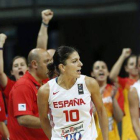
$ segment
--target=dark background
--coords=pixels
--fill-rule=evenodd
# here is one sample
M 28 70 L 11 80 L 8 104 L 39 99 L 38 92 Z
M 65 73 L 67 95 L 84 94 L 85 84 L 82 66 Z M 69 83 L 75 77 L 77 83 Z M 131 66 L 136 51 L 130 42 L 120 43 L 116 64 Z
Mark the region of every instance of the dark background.
M 97 60 L 104 60 L 107 64 L 110 70 L 112 66 L 116 61 L 121 53 L 123 48 L 131 48 L 133 53 L 136 54 L 140 54 L 140 26 L 139 1 L 135 0 L 48 0 L 23 0 L 25 1 L 17 0 L 0 0 L 0 33 L 5 32 L 8 37 L 4 49 L 5 72 L 10 75 L 10 63 L 12 59 L 15 55 L 22 55 L 26 57 L 31 49 L 36 47 L 37 36 L 41 23 L 41 11 L 46 9 L 50 9 L 54 12 L 54 16 L 52 20 L 49 25 L 49 41 L 48 48 L 56 48 L 61 45 L 65 45 L 72 46 L 76 47 L 80 52 L 81 59 L 84 65 L 82 72 L 83 74 L 90 75 L 91 68 L 93 63 Z M 121 72 L 121 76 L 125 76 L 123 69 Z

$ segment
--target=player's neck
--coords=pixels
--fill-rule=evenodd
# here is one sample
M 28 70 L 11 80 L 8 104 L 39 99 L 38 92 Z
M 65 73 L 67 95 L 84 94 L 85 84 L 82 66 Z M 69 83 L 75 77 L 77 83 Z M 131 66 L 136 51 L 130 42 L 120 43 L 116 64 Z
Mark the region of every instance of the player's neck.
M 65 89 L 70 89 L 75 83 L 77 79 L 75 78 L 67 77 L 69 76 L 60 75 L 58 78 L 58 85 L 59 85 Z
M 99 87 L 101 88 L 107 85 L 107 82 L 105 81 L 98 81 Z
M 130 80 L 131 79 L 138 80 L 139 79 L 139 75 L 129 75 Z
M 101 84 L 99 84 L 100 88 L 100 93 L 103 94 L 105 89 L 107 85 L 107 83 L 105 82 Z

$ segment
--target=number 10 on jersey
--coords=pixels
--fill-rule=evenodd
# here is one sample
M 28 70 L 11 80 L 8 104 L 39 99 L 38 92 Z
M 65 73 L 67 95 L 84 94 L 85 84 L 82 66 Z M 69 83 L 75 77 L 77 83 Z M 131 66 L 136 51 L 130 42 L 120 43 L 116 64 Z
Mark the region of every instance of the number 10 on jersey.
M 76 110 L 71 110 L 67 111 L 69 110 L 64 110 L 63 113 L 65 113 L 66 121 L 66 122 L 70 122 L 68 121 L 74 122 L 79 121 L 79 110 L 74 109 Z

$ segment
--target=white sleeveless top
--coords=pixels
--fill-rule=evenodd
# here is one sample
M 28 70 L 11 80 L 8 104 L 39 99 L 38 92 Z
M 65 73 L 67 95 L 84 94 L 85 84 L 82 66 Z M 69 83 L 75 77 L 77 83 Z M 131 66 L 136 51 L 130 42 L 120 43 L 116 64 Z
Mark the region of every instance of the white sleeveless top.
M 49 106 L 50 110 L 49 115 L 50 113 L 50 121 L 52 128 L 52 136 L 51 140 L 95 140 L 97 136 L 97 133 L 95 125 L 94 118 L 92 112 L 92 108 L 91 95 L 86 86 L 85 81 L 85 77 L 86 76 L 82 75 L 77 80 L 75 84 L 68 90 L 65 89 L 59 86 L 56 82 L 56 78 L 53 79 L 48 82 L 50 87 L 49 102 Z
M 138 95 L 139 101 L 139 114 L 140 112 L 140 80 L 139 80 L 130 87 L 134 87 L 136 90 Z M 139 115 L 139 119 L 140 121 L 140 117 Z

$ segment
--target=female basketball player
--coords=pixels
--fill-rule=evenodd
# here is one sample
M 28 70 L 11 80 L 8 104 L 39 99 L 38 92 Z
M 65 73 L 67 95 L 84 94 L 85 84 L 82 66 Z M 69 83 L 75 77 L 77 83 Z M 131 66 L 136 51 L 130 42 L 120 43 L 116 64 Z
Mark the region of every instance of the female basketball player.
M 109 76 L 112 81 L 112 82 L 117 83 L 119 84 L 123 91 L 124 97 L 124 110 L 125 116 L 123 117 L 122 126 L 122 140 L 135 140 L 137 139 L 132 127 L 132 122 L 131 122 L 129 106 L 128 99 L 128 92 L 131 85 L 132 85 L 138 80 L 139 76 L 138 71 L 136 67 L 136 55 L 131 55 L 131 49 L 129 48 L 124 48 L 122 51 L 122 53 L 110 72 L 110 76 Z M 126 73 L 128 73 L 128 77 L 123 78 L 119 76 L 120 71 L 123 64 L 123 62 L 127 59 L 126 63 L 125 68 Z
M 7 38 L 5 34 L 0 34 L 0 85 L 3 90 L 4 94 L 6 97 L 7 99 L 9 95 L 9 93 L 11 89 L 15 83 L 16 82 L 8 78 L 6 74 L 4 73 L 3 54 L 3 48 L 6 38 Z M 16 81 L 22 76 L 24 75 L 27 69 L 27 65 L 26 60 L 25 58 L 20 56 L 16 56 L 13 60 L 12 64 L 12 68 L 11 73 L 15 78 Z
M 101 93 L 104 105 L 107 112 L 108 120 L 109 136 L 109 140 L 120 140 L 120 139 L 117 126 L 117 122 L 118 122 L 122 121 L 123 113 L 123 104 L 124 98 L 122 92 L 115 87 L 107 83 L 107 78 L 109 74 L 109 72 L 106 63 L 103 61 L 97 61 L 93 64 L 92 73 L 91 71 L 91 76 L 95 78 L 97 81 L 99 85 L 100 89 L 100 93 Z M 98 133 L 98 137 L 97 140 L 101 140 L 103 139 L 102 136 L 100 127 L 99 126 L 97 113 L 95 116 L 96 120 L 96 124 Z
M 46 135 L 52 140 L 91 140 L 96 140 L 97 134 L 95 124 L 92 111 L 92 100 L 96 108 L 99 118 L 100 125 L 102 132 L 104 140 L 108 140 L 108 124 L 107 115 L 104 107 L 102 101 L 99 89 L 98 83 L 92 78 L 82 75 L 81 76 L 81 71 L 82 63 L 79 56 L 78 52 L 72 47 L 63 46 L 59 47 L 53 57 L 54 61 L 52 64 L 48 65 L 48 69 L 50 70 L 50 75 L 56 69 L 59 73 L 59 77 L 55 78 L 51 80 L 46 84 L 41 87 L 38 92 L 38 103 L 41 125 Z M 46 114 L 49 112 L 49 120 Z M 50 123 L 49 121 L 50 118 Z

